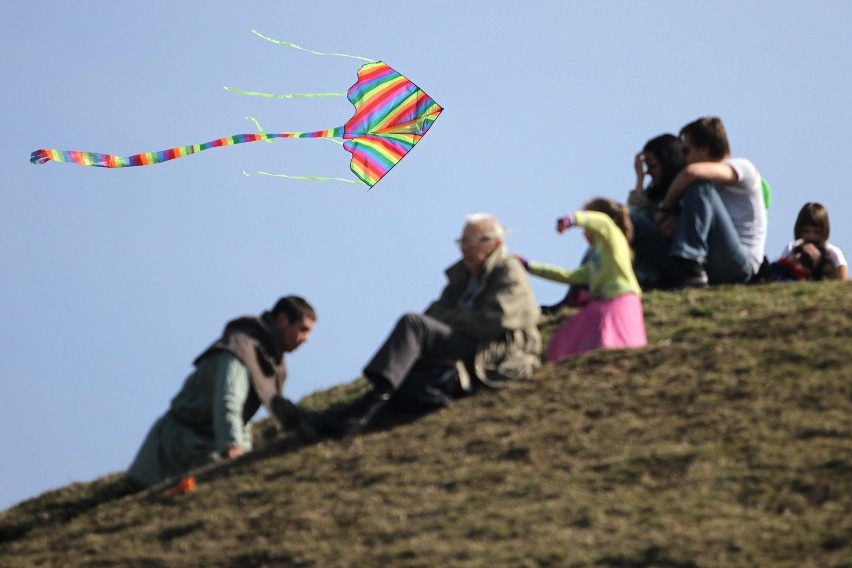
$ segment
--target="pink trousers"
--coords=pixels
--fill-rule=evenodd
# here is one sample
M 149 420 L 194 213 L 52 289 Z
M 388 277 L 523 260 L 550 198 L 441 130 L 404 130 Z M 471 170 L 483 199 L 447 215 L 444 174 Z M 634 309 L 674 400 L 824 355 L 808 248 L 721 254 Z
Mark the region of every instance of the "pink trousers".
M 582 352 L 597 349 L 616 349 L 642 347 L 647 345 L 647 340 L 641 299 L 634 293 L 627 293 L 612 299 L 596 299 L 591 301 L 580 311 L 561 325 L 551 338 L 548 345 L 548 362 L 555 362 Z

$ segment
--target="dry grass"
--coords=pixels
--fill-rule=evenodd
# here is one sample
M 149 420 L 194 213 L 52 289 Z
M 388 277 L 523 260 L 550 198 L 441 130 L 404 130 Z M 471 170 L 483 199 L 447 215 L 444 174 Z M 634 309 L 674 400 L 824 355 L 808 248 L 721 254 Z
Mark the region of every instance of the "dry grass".
M 556 366 L 546 366 L 531 380 L 515 383 L 505 390 L 460 400 L 448 409 L 360 437 L 303 446 L 288 438 L 276 440 L 246 459 L 198 472 L 198 491 L 179 497 L 165 497 L 161 488 L 125 495 L 121 474 L 47 493 L 0 515 L 0 563 L 4 566 L 393 566 L 724 567 L 739 566 L 852 567 L 852 382 L 850 378 L 852 310 L 848 283 L 739 287 L 649 295 L 645 299 L 650 346 L 643 350 L 593 353 Z M 357 382 L 303 400 L 303 404 L 319 409 L 364 387 Z

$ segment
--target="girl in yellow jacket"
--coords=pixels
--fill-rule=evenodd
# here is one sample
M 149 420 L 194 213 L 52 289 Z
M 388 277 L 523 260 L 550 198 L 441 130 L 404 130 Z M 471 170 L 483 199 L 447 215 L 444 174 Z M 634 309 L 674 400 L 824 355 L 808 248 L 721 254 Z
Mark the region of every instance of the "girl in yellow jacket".
M 552 337 L 548 345 L 548 362 L 556 362 L 575 354 L 594 349 L 615 349 L 647 346 L 647 341 L 641 297 L 641 290 L 632 267 L 632 254 L 630 243 L 632 236 L 632 223 L 626 206 L 606 198 L 596 198 L 585 204 L 582 210 L 558 219 L 556 229 L 560 234 L 575 226 L 583 228 L 585 237 L 592 248 L 591 253 L 582 265 L 572 270 L 519 258 L 529 273 L 549 280 L 576 285 L 588 286 L 591 299 L 580 311 L 562 324 Z

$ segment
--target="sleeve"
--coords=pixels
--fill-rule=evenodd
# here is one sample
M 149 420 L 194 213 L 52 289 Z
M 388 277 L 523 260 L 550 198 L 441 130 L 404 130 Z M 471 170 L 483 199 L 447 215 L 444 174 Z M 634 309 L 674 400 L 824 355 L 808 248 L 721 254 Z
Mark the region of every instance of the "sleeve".
M 728 189 L 736 189 L 747 193 L 753 191 L 760 191 L 762 200 L 762 186 L 761 177 L 756 167 L 753 163 L 746 159 L 740 158 L 729 158 L 724 162 L 732 168 L 737 175 L 737 182 L 727 185 Z
M 440 297 L 429 305 L 424 312 L 425 314 L 442 321 L 446 321 L 450 314 L 459 308 L 451 303 L 449 299 L 448 285 L 444 289 Z
M 596 211 L 578 211 L 574 214 L 577 221 L 577 225 L 592 232 L 603 240 L 607 248 L 613 248 L 615 242 L 624 238 L 624 233 L 607 214 Z
M 432 302 L 424 311 L 424 313 L 442 321 L 457 308 L 456 301 L 461 295 L 466 282 L 454 275 L 458 273 L 458 267 L 461 263 L 460 261 L 447 270 L 448 281 L 441 293 L 438 299 Z
M 212 406 L 215 446 L 217 453 L 235 444 L 246 450 L 251 450 L 251 439 L 243 421 L 243 409 L 251 388 L 249 374 L 246 368 L 236 356 L 230 353 L 223 353 L 217 362 L 215 373 L 213 378 L 214 388 Z
M 534 275 L 548 280 L 575 285 L 588 285 L 589 281 L 589 270 L 587 265 L 582 265 L 576 269 L 568 269 L 548 264 L 530 261 L 530 273 Z
M 833 261 L 836 268 L 839 268 L 843 266 L 847 266 L 847 262 L 843 253 L 840 248 L 832 244 L 827 243 L 826 248 L 827 252 Z
M 779 258 L 785 258 L 792 253 L 793 248 L 802 242 L 801 239 L 788 242 L 780 254 Z
M 574 285 L 588 285 L 590 278 L 590 266 L 586 263 L 573 270 L 533 261 L 530 261 L 530 274 L 549 280 Z M 607 215 L 599 212 L 581 210 L 573 213 L 577 226 L 588 230 L 594 233 L 604 241 L 604 246 L 612 249 L 613 230 L 624 236 L 622 232 Z

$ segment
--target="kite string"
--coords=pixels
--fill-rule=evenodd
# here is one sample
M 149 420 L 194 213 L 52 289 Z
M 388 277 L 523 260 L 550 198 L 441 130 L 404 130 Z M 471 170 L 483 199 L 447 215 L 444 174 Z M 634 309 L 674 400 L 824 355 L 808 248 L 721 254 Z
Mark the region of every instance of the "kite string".
M 256 30 L 252 30 L 252 33 L 263 39 L 281 46 L 289 47 L 305 51 L 312 54 L 326 56 L 335 56 L 351 58 L 370 62 L 374 62 L 377 60 L 353 55 L 338 53 L 326 53 L 310 50 L 289 42 L 273 39 L 262 34 Z
M 262 97 L 266 98 L 279 99 L 304 98 L 338 97 L 345 96 L 348 94 L 344 92 L 310 93 L 278 94 L 249 91 L 226 86 L 223 88 L 227 91 L 248 96 Z
M 360 185 L 367 185 L 365 181 L 360 180 L 332 177 L 307 176 L 299 175 L 275 174 L 262 171 L 250 172 L 244 170 L 243 173 L 245 176 L 260 175 L 292 179 L 314 181 L 337 181 L 350 183 Z
M 244 170 L 243 174 L 248 177 L 254 175 L 263 175 L 271 177 L 277 177 L 291 179 L 313 181 L 338 181 L 362 185 L 367 185 L 361 180 L 356 180 L 344 178 L 297 175 L 289 175 L 281 173 L 276 174 L 260 171 L 252 173 Z M 266 133 L 256 118 L 247 116 L 246 119 L 252 121 L 258 130 L 260 135 L 269 143 L 273 142 L 275 135 L 271 135 Z M 323 140 L 328 140 L 343 146 L 343 142 L 329 137 L 322 137 Z
M 308 93 L 278 94 L 251 91 L 225 86 L 225 90 L 243 95 L 276 99 L 307 98 L 338 97 L 348 95 L 344 92 Z M 305 51 L 312 54 L 326 56 L 335 56 L 351 58 L 371 62 L 376 60 L 363 57 L 339 53 L 326 53 L 310 50 L 289 42 L 274 39 L 264 35 L 256 30 L 252 30 L 252 33 L 263 39 L 281 46 L 289 47 Z

